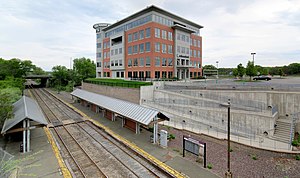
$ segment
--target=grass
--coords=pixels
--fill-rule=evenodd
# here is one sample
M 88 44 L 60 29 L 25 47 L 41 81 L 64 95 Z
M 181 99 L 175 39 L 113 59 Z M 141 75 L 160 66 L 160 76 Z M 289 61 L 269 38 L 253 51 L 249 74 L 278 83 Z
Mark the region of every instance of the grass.
M 212 169 L 213 165 L 210 163 L 208 163 L 207 166 L 208 169 Z
M 262 81 L 252 80 L 251 81 L 248 79 L 244 79 L 240 80 L 234 80 L 234 82 L 260 82 Z
M 121 87 L 136 88 L 140 88 L 142 86 L 147 86 L 152 85 L 152 82 L 133 81 L 128 80 L 116 79 L 111 79 L 93 78 L 89 78 L 85 80 L 84 81 L 84 82 L 96 84 L 100 85 L 104 85 L 116 87 Z

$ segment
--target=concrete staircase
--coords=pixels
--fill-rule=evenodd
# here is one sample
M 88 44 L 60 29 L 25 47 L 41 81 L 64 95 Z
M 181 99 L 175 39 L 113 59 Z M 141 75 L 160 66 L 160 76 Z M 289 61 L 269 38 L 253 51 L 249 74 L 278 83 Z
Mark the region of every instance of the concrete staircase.
M 290 143 L 290 133 L 291 125 L 291 121 L 287 119 L 279 119 L 276 121 L 276 125 L 277 125 L 275 129 L 274 136 L 273 134 L 273 139 L 278 141 L 286 143 Z M 292 133 L 294 129 L 295 128 L 292 128 Z

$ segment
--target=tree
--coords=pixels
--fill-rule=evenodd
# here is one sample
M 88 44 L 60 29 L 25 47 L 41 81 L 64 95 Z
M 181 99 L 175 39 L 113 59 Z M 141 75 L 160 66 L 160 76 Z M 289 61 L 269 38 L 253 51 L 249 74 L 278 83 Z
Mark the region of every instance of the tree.
M 213 65 L 205 65 L 203 68 L 203 69 L 216 70 L 217 68 Z
M 75 76 L 78 76 L 80 80 L 80 81 L 85 79 L 88 78 L 95 78 L 96 76 L 96 66 L 94 62 L 88 58 L 83 57 L 81 58 L 77 58 L 73 60 L 73 68 Z
M 234 69 L 233 70 L 233 74 L 232 72 L 233 76 L 237 77 L 238 75 L 238 69 L 236 68 Z
M 257 72 L 256 67 L 255 67 L 253 62 L 249 61 L 248 62 L 246 69 L 246 76 L 247 74 L 250 78 L 250 82 L 251 81 L 253 76 L 257 75 Z
M 239 77 L 243 77 L 245 73 L 245 69 L 241 63 L 237 66 L 237 74 Z
M 65 86 L 67 85 L 69 80 L 71 80 L 68 69 L 64 66 L 63 66 L 57 65 L 59 66 L 54 66 L 52 69 L 52 74 L 54 82 L 56 86 L 56 88 L 57 86 L 59 91 L 61 87 L 61 86 Z
M 282 69 L 279 69 L 279 73 L 280 77 L 281 78 L 284 74 Z

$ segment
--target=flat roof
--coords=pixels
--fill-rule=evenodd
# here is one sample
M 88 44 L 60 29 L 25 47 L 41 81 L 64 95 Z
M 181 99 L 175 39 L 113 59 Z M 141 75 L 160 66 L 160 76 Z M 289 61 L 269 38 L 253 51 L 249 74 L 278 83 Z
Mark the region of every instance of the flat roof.
M 5 121 L 2 129 L 1 134 L 4 134 L 10 129 L 25 119 L 30 119 L 37 122 L 41 124 L 47 125 L 48 123 L 38 104 L 37 105 L 36 101 L 26 96 L 21 96 L 23 97 L 13 104 L 13 114 L 14 114 L 13 118 L 7 119 Z
M 169 120 L 169 118 L 160 112 L 154 109 L 149 108 L 136 104 L 126 101 L 94 93 L 85 90 L 77 89 L 70 94 L 74 96 L 87 101 L 91 103 L 99 106 L 114 112 L 120 115 L 124 116 L 137 122 L 146 125 L 148 125 L 158 117 L 158 118 L 166 120 Z
M 201 28 L 203 28 L 204 27 L 200 25 L 191 21 L 176 15 L 160 8 L 156 6 L 152 5 L 148 7 L 146 7 L 146 8 L 123 19 L 103 29 L 103 31 L 107 31 L 115 27 L 133 19 L 142 15 L 149 12 L 154 11 L 163 14 L 167 16 L 169 16 L 175 19 L 183 22 L 187 24 L 191 25 L 200 29 Z

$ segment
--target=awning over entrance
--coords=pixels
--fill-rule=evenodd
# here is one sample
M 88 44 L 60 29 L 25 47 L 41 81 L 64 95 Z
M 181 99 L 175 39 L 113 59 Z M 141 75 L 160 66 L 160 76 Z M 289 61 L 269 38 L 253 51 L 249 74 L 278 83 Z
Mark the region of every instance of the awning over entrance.
M 118 114 L 133 120 L 141 124 L 145 125 L 149 125 L 151 122 L 156 121 L 159 119 L 165 120 L 169 120 L 169 118 L 160 112 L 154 109 L 147 108 L 140 105 L 121 100 L 94 93 L 83 90 L 77 89 L 71 93 L 71 95 L 76 97 L 87 101 L 91 103 L 99 106 L 114 112 Z
M 23 97 L 13 104 L 13 114 L 14 114 L 13 118 L 5 120 L 1 133 L 2 134 L 6 134 L 6 132 L 24 120 L 29 119 L 33 121 L 37 122 L 40 124 L 47 125 L 48 123 L 43 114 L 36 101 L 28 97 L 24 96 L 21 96 Z

